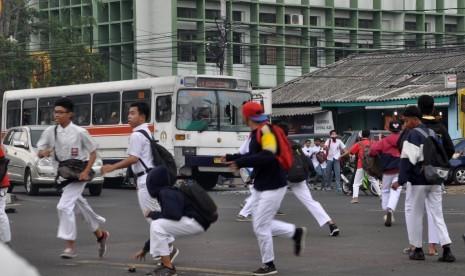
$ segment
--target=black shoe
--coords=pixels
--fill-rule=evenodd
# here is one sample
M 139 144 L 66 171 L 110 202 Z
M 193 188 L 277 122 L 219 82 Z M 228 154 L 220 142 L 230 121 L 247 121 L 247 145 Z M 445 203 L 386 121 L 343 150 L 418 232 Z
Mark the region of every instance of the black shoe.
M 307 231 L 305 227 L 298 227 L 300 228 L 296 228 L 295 233 L 293 237 L 294 243 L 294 253 L 296 256 L 300 256 L 303 251 L 305 247 L 306 231 Z
M 465 243 L 465 233 L 464 235 L 463 233 L 462 238 L 464 241 Z
M 423 251 L 422 248 L 415 248 L 415 250 L 410 251 L 409 254 L 409 259 L 412 260 L 425 260 L 425 256 Z
M 277 274 L 278 272 L 275 267 L 274 265 L 268 265 L 264 264 L 264 265 L 255 271 L 254 270 L 253 275 L 268 275 Z
M 438 258 L 438 261 L 441 262 L 455 262 L 456 259 L 454 255 L 453 255 L 449 246 L 445 246 L 447 247 L 443 247 L 443 253 L 442 257 Z
M 336 224 L 332 223 L 334 224 L 329 224 L 330 236 L 335 237 L 339 235 L 340 231 Z
M 392 223 L 392 212 L 387 212 L 386 214 L 385 221 L 384 225 L 387 227 L 391 227 Z

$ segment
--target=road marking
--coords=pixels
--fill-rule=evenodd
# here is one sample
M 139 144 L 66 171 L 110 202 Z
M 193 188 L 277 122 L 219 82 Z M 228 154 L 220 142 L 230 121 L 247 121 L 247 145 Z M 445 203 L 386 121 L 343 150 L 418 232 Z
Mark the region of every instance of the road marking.
M 176 270 L 187 272 L 211 273 L 215 275 L 251 275 L 251 272 L 239 271 L 224 270 L 216 269 L 205 268 L 187 267 L 176 266 Z M 153 265 L 145 264 L 139 264 L 123 263 L 106 261 L 92 260 L 84 260 L 80 261 L 77 261 L 77 263 L 84 264 L 101 264 L 110 266 L 123 267 L 129 267 L 130 265 L 134 265 L 138 268 L 142 268 L 153 269 L 157 266 Z
M 451 210 L 443 210 L 443 214 L 454 215 L 465 215 L 465 212 L 461 211 Z M 381 212 L 385 213 L 386 211 L 379 209 L 368 209 L 369 212 Z M 395 213 L 405 213 L 405 211 L 403 210 L 398 210 L 400 211 L 395 211 Z

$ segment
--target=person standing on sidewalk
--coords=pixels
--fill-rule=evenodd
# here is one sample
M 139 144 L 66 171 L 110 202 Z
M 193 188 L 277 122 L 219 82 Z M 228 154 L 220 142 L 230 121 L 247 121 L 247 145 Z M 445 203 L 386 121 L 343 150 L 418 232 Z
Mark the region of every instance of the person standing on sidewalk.
M 398 182 L 398 178 L 400 162 L 400 152 L 397 147 L 397 143 L 399 138 L 399 134 L 402 129 L 401 123 L 397 121 L 391 121 L 389 125 L 390 135 L 375 143 L 371 146 L 369 155 L 373 157 L 379 156 L 383 170 L 382 183 L 382 208 L 386 213 L 384 217 L 384 223 L 386 227 L 390 227 L 394 221 L 393 213 L 397 206 L 401 192 L 401 187 L 394 191 L 391 187 L 392 184 Z
M 65 186 L 57 207 L 59 220 L 58 233 L 58 238 L 65 240 L 65 248 L 60 257 L 67 259 L 76 257 L 76 251 L 75 242 L 77 235 L 76 220 L 75 215 L 80 213 L 93 231 L 97 239 L 99 257 L 103 257 L 106 252 L 106 243 L 110 233 L 99 226 L 104 223 L 106 219 L 95 213 L 82 194 L 87 182 L 90 180 L 90 173 L 93 165 L 97 157 L 96 151 L 97 145 L 86 130 L 72 123 L 74 103 L 67 98 L 62 98 L 55 101 L 54 114 L 57 125 L 48 127 L 42 134 L 37 144 L 39 150 L 38 154 L 39 158 L 50 157 L 53 153 L 55 160 L 63 161 L 73 159 L 88 162 L 85 168 L 81 173 L 78 181 L 74 181 Z
M 252 274 L 257 275 L 267 275 L 276 274 L 277 270 L 274 263 L 275 259 L 273 245 L 273 236 L 279 236 L 293 239 L 294 243 L 294 252 L 298 257 L 302 252 L 304 247 L 306 235 L 306 229 L 302 227 L 297 228 L 295 225 L 276 220 L 274 218 L 279 208 L 287 190 L 287 173 L 281 166 L 277 158 L 277 154 L 279 150 L 277 137 L 271 130 L 272 127 L 267 123 L 268 118 L 264 113 L 263 108 L 259 103 L 253 102 L 248 102 L 242 106 L 243 117 L 246 123 L 251 129 L 249 150 L 248 154 L 243 155 L 239 154 L 231 155 L 227 155 L 225 159 L 232 169 L 246 168 L 253 167 L 255 176 L 254 181 L 255 198 L 254 201 L 252 219 L 254 232 L 257 238 L 260 250 L 263 265 Z M 257 135 L 257 131 L 261 131 L 261 136 Z M 260 141 L 258 141 L 258 136 L 260 136 Z
M 9 244 L 11 240 L 11 233 L 9 219 L 5 211 L 6 206 L 6 202 L 8 189 L 11 185 L 7 173 L 7 166 L 4 166 L 5 171 L 4 172 L 4 177 L 0 181 L 0 242 L 2 243 Z M 2 146 L 0 146 L 0 162 L 5 162 L 5 154 Z
M 409 129 L 403 138 L 403 143 L 401 155 L 399 179 L 398 183 L 394 183 L 391 187 L 395 190 L 401 186 L 406 185 L 406 190 L 405 213 L 408 237 L 410 245 L 416 248 L 409 252 L 410 260 L 425 260 L 425 256 L 422 247 L 423 221 L 425 206 L 431 213 L 434 227 L 436 228 L 440 243 L 443 248 L 443 255 L 437 260 L 441 262 L 455 262 L 455 257 L 452 253 L 450 248 L 451 242 L 444 219 L 442 207 L 442 192 L 441 185 L 431 184 L 427 181 L 422 171 L 422 164 L 424 156 L 423 148 L 427 138 L 421 132 L 429 133 L 429 129 L 421 122 L 422 115 L 419 109 L 415 106 L 408 106 L 404 112 L 405 127 Z M 432 138 L 437 140 L 437 137 Z
M 332 181 L 332 175 L 334 171 L 336 186 L 336 192 L 342 192 L 341 179 L 340 175 L 341 175 L 340 159 L 342 154 L 346 148 L 344 144 L 338 137 L 336 130 L 330 130 L 330 138 L 324 143 L 324 148 L 327 152 L 327 165 L 326 169 L 327 179 L 327 185 L 329 185 L 324 188 L 327 190 L 331 190 L 330 185 Z

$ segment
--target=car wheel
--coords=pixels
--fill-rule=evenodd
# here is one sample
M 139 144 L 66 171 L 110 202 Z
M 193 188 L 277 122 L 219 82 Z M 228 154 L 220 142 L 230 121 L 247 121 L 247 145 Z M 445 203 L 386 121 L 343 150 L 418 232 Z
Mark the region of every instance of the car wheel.
M 102 192 L 103 186 L 103 184 L 99 184 L 97 185 L 89 185 L 88 187 L 90 195 L 95 196 L 100 196 Z
M 24 181 L 25 189 L 28 195 L 36 195 L 39 193 L 39 189 L 38 185 L 33 183 L 32 181 L 32 177 L 29 169 L 26 169 L 25 173 L 24 174 Z
M 465 166 L 460 166 L 454 170 L 454 173 L 453 178 L 455 183 L 461 185 L 465 185 Z

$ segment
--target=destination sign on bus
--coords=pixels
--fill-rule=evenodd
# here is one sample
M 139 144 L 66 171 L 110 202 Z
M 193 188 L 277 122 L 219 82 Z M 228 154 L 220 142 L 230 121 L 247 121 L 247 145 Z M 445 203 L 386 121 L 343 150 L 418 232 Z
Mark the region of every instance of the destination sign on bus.
M 197 81 L 197 85 L 198 87 L 213 88 L 235 89 L 237 85 L 237 84 L 236 80 L 232 79 L 227 79 L 207 78 L 198 78 Z

